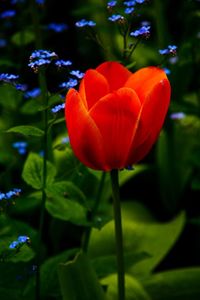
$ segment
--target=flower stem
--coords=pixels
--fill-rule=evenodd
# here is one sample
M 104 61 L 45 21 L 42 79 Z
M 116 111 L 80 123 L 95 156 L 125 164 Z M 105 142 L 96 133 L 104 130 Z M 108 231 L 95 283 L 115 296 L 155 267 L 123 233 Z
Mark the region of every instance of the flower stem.
M 114 215 L 115 229 L 116 249 L 117 260 L 118 278 L 118 300 L 125 300 L 125 279 L 124 266 L 123 245 L 123 237 L 122 230 L 121 211 L 120 200 L 119 189 L 118 170 L 111 170 L 111 174 L 110 172 L 111 178 L 113 197 L 113 203 Z
M 95 202 L 93 208 L 92 208 L 88 217 L 89 221 L 92 221 L 98 209 L 100 202 L 102 193 L 105 180 L 106 173 L 104 172 L 102 172 L 102 174 L 99 185 L 97 193 L 96 201 Z M 82 250 L 85 252 L 87 252 L 90 238 L 91 233 L 92 229 L 92 227 L 88 226 L 86 229 L 83 239 L 82 246 Z

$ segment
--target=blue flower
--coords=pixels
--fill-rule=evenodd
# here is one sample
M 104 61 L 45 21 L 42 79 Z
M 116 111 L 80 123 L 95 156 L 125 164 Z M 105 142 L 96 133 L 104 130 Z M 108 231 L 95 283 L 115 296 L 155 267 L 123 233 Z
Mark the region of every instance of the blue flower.
M 141 4 L 145 2 L 145 0 L 135 0 L 135 2 Z
M 129 7 L 125 8 L 124 12 L 126 13 L 124 14 L 130 14 L 134 11 L 134 7 Z
M 22 155 L 26 154 L 27 150 L 27 146 L 28 146 L 27 142 L 21 141 L 17 142 L 16 142 L 12 144 L 13 148 L 17 149 L 18 153 Z
M 0 81 L 2 81 L 8 83 L 12 83 L 16 81 L 19 77 L 19 75 L 10 74 L 6 73 L 1 73 L 0 76 Z
M 176 54 L 177 46 L 173 45 L 168 45 L 168 47 L 164 49 L 160 49 L 159 52 L 161 55 L 166 55 L 171 54 L 175 55 Z
M 185 118 L 186 114 L 183 112 L 174 112 L 176 113 L 172 113 L 170 116 L 171 119 L 174 120 L 180 120 L 184 118 Z
M 90 20 L 88 21 L 84 19 L 81 20 L 76 22 L 75 25 L 77 27 L 83 27 L 87 26 L 92 27 L 96 26 L 96 23 L 95 22 Z
M 64 67 L 72 65 L 72 62 L 69 60 L 56 60 L 55 65 L 59 67 Z
M 59 85 L 60 88 L 67 88 L 67 89 L 75 87 L 78 83 L 78 80 L 76 79 L 71 78 L 67 81 L 69 82 L 64 82 Z
M 48 59 L 57 58 L 57 54 L 54 52 L 48 50 L 44 50 L 40 49 L 42 50 L 37 50 L 33 51 L 30 57 L 30 59 L 31 61 L 35 59 Z
M 148 37 L 150 33 L 150 26 L 143 26 L 137 30 L 134 31 L 130 33 L 130 36 L 132 36 L 136 37 L 141 36 Z
M 56 113 L 61 110 L 65 108 L 65 103 L 63 103 L 58 105 L 57 105 L 53 108 L 50 110 L 54 113 Z
M 16 15 L 16 11 L 14 10 L 9 10 L 2 12 L 0 15 L 0 19 L 4 19 L 14 17 Z
M 20 192 L 21 194 L 21 189 L 20 189 L 15 188 L 5 193 L 0 192 L 0 200 L 7 200 L 13 197 L 14 196 L 18 196 L 19 194 Z
M 17 240 L 18 242 L 22 243 L 26 243 L 30 240 L 28 236 L 19 236 Z
M 25 98 L 34 98 L 38 97 L 41 93 L 41 89 L 39 88 L 34 88 L 34 89 L 27 91 L 24 95 Z
M 130 7 L 134 6 L 136 1 L 127 1 L 123 2 L 124 5 Z
M 70 73 L 70 74 L 75 76 L 79 79 L 83 78 L 84 74 L 85 73 L 83 73 L 78 70 L 72 70 Z
M 58 33 L 62 32 L 66 30 L 67 30 L 68 26 L 66 24 L 62 23 L 49 23 L 47 27 L 48 29 Z
M 0 39 L 0 48 L 4 48 L 7 44 L 7 41 L 5 39 L 1 38 Z
M 120 21 L 124 20 L 124 17 L 122 15 L 118 14 L 115 14 L 111 15 L 108 19 L 108 20 L 113 22 Z
M 168 75 L 171 73 L 170 69 L 166 68 L 163 68 L 164 72 Z
M 70 143 L 69 142 L 69 137 L 66 137 L 62 138 L 62 139 L 61 143 L 64 144 Z
M 27 90 L 27 85 L 25 84 L 15 84 L 15 88 L 18 90 L 23 91 L 23 92 Z
M 13 241 L 9 246 L 10 249 L 16 249 L 19 244 L 19 241 Z
M 107 7 L 112 7 L 116 6 L 117 2 L 118 1 L 111 1 L 107 3 Z
M 35 0 L 36 3 L 40 5 L 43 5 L 45 2 L 45 0 Z

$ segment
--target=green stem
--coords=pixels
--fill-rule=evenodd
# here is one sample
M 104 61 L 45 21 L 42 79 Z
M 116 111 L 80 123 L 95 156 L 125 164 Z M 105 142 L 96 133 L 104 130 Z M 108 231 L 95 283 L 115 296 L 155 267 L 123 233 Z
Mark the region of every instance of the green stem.
M 39 72 L 39 86 L 41 90 L 41 94 L 43 102 L 45 108 L 43 112 L 43 127 L 44 131 L 43 144 L 44 153 L 43 160 L 43 166 L 42 197 L 42 201 L 40 211 L 39 227 L 38 242 L 36 261 L 37 268 L 36 275 L 36 289 L 35 300 L 41 300 L 40 289 L 41 291 L 40 284 L 40 273 L 41 257 L 42 239 L 44 223 L 45 211 L 46 194 L 45 190 L 46 186 L 47 168 L 48 142 L 48 113 L 47 109 L 48 105 L 48 92 L 46 78 L 45 73 L 45 69 L 41 69 Z M 37 8 L 34 0 L 32 0 L 30 4 L 30 8 L 33 26 L 35 31 L 35 45 L 37 49 L 42 49 L 42 42 L 40 29 L 40 25 Z
M 125 277 L 124 266 L 123 245 L 123 235 L 122 230 L 121 211 L 120 200 L 119 189 L 118 170 L 111 170 L 111 174 L 110 172 L 111 178 L 113 197 L 113 203 L 114 215 L 115 229 L 116 249 L 117 260 L 118 278 L 118 300 L 125 300 Z
M 88 216 L 89 221 L 92 221 L 98 209 L 100 202 L 102 193 L 105 180 L 106 173 L 104 172 L 102 172 L 102 174 L 98 189 L 97 194 L 96 200 L 92 209 L 90 212 L 89 217 Z M 84 234 L 82 245 L 82 250 L 85 252 L 87 252 L 90 238 L 91 233 L 92 229 L 92 227 L 88 226 Z

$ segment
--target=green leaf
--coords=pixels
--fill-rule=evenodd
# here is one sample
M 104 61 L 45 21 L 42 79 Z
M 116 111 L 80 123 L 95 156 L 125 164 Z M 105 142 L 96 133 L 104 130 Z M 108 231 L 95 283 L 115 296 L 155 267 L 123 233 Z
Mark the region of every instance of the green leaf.
M 95 272 L 91 265 L 90 261 L 87 256 L 83 253 L 79 253 L 73 261 L 68 262 L 65 264 L 59 264 L 59 277 L 63 299 L 64 300 L 89 300 L 93 299 L 98 300 L 105 300 L 105 296 L 103 291 L 98 280 Z
M 58 255 L 51 257 L 47 260 L 45 261 L 41 267 L 41 295 L 45 298 L 50 298 L 54 296 L 54 298 L 56 294 L 60 296 L 61 297 L 60 292 L 61 294 L 60 289 L 58 277 L 58 267 L 59 263 L 64 263 L 77 253 L 77 249 L 71 249 L 61 253 Z
M 39 97 L 31 99 L 30 99 L 25 102 L 25 103 L 21 108 L 21 113 L 26 114 L 32 115 L 37 113 L 43 109 L 43 106 L 38 100 Z
M 86 200 L 84 195 L 72 182 L 66 181 L 60 181 L 62 182 L 57 182 L 48 186 L 46 190 L 48 198 L 46 202 L 46 208 L 50 214 L 54 217 L 62 220 L 69 221 L 76 224 L 86 224 L 87 220 L 86 216 L 87 210 L 82 204 L 86 205 Z
M 154 300 L 191 300 L 200 299 L 200 287 L 199 283 L 200 273 L 200 268 L 188 268 L 186 269 L 182 269 L 178 270 L 168 271 L 156 274 L 152 276 L 148 279 L 142 282 L 145 288 L 152 298 Z
M 105 255 L 101 257 L 94 258 L 92 261 L 93 266 L 97 273 L 100 278 L 104 277 L 108 275 L 116 272 L 117 268 L 116 254 L 112 254 L 114 255 Z M 133 265 L 141 261 L 150 257 L 151 256 L 147 254 L 149 253 L 142 252 L 138 253 L 133 251 L 130 252 L 126 252 L 124 255 L 124 260 L 125 268 L 128 269 L 130 265 Z
M 129 275 L 125 275 L 125 278 L 126 300 L 151 300 L 150 296 L 147 293 L 139 281 Z M 106 292 L 106 299 L 109 300 L 114 300 L 118 299 L 118 295 L 117 278 L 117 274 L 112 274 L 107 277 L 102 279 L 101 284 L 107 287 Z
M 34 33 L 32 31 L 28 30 L 25 30 L 18 32 L 14 34 L 11 38 L 12 43 L 18 46 L 24 46 L 28 44 L 29 44 L 34 41 L 35 37 Z
M 38 155 L 39 154 L 34 153 L 30 153 L 24 165 L 23 171 L 22 173 L 22 177 L 26 183 L 32 186 L 33 188 L 38 189 L 42 189 L 43 181 L 43 158 Z M 51 163 L 47 161 L 47 170 L 46 185 L 50 185 L 54 182 L 54 178 L 56 174 L 56 171 L 54 167 Z
M 157 221 L 148 210 L 142 204 L 135 202 L 130 203 L 124 203 L 122 206 L 123 238 L 124 242 L 124 250 L 125 256 L 132 251 L 136 253 L 144 252 L 151 256 L 149 258 L 140 261 L 131 265 L 131 261 L 126 271 L 135 276 L 139 277 L 149 273 L 154 269 L 170 250 L 174 243 L 175 243 L 183 228 L 185 217 L 184 213 L 179 214 L 177 217 L 169 222 L 163 223 Z M 107 224 L 99 231 L 95 229 L 92 232 L 89 248 L 89 253 L 92 259 L 110 255 L 115 255 L 115 245 L 114 224 L 113 220 Z
M 11 132 L 18 133 L 22 134 L 26 136 L 35 136 L 39 137 L 43 135 L 44 133 L 44 131 L 36 127 L 27 125 L 23 125 L 25 126 L 19 126 L 13 127 L 6 131 L 10 133 Z
M 15 87 L 10 84 L 4 84 L 0 86 L 0 104 L 4 107 L 8 109 L 14 110 L 18 108 L 20 103 L 22 99 L 22 95 L 23 95 L 21 91 L 17 90 Z
M 20 251 L 18 252 L 13 256 L 9 259 L 9 261 L 17 263 L 15 262 L 28 262 L 32 260 L 34 258 L 35 254 L 34 252 L 28 245 L 24 244 L 20 249 Z

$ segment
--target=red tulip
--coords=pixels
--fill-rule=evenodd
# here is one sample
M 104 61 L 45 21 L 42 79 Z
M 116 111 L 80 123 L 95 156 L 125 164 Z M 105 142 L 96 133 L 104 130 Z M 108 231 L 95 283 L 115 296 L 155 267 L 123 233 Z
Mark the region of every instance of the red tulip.
M 164 71 L 156 67 L 149 67 L 143 68 L 133 73 L 117 62 L 105 62 L 94 69 L 89 69 L 86 73 L 80 84 L 79 92 L 74 89 L 69 90 L 66 97 L 65 114 L 70 142 L 75 154 L 80 161 L 87 166 L 94 169 L 107 171 L 114 169 L 121 169 L 131 165 L 141 160 L 150 150 L 157 138 L 163 124 L 169 105 L 171 87 Z

